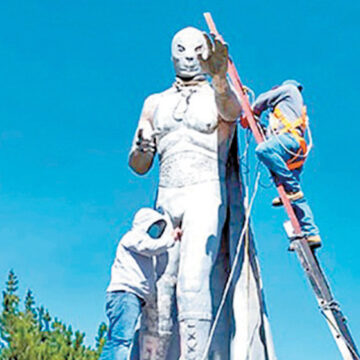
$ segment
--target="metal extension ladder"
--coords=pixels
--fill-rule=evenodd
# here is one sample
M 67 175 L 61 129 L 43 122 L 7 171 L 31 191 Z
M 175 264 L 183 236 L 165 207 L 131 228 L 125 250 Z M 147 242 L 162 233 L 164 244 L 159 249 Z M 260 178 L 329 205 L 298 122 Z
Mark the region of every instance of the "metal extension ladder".
M 302 266 L 309 280 L 319 305 L 320 310 L 324 317 L 328 325 L 341 354 L 344 360 L 360 360 L 360 355 L 352 338 L 345 318 L 340 309 L 339 305 L 335 300 L 331 292 L 329 284 L 321 268 L 315 253 L 310 248 L 305 238 L 303 237 L 300 226 L 293 209 L 281 184 L 277 189 L 288 216 L 290 220 L 285 225 L 291 241 L 291 247 L 295 251 Z M 244 118 L 251 130 L 257 143 L 262 143 L 264 139 L 253 116 L 248 98 L 244 90 L 242 83 L 232 60 L 229 57 L 228 74 L 239 96 L 244 113 Z M 210 13 L 205 13 L 204 16 L 210 31 L 222 40 L 221 36 L 217 30 L 214 22 Z M 246 124 L 242 123 L 243 127 Z

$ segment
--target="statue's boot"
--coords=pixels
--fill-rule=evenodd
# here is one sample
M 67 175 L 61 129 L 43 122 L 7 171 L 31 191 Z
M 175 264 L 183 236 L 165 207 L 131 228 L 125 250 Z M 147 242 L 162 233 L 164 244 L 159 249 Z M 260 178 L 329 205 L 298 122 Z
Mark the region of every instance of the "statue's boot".
M 207 343 L 209 336 L 211 324 L 211 320 L 195 319 L 185 319 L 180 322 L 180 331 L 181 351 L 181 355 L 180 360 L 201 360 L 204 354 Z

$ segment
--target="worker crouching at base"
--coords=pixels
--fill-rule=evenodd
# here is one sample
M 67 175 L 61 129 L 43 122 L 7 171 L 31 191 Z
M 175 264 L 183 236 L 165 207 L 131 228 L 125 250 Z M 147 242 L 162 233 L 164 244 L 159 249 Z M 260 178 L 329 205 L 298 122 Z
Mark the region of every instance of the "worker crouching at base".
M 109 320 L 109 326 L 106 343 L 99 360 L 127 360 L 134 339 L 136 326 L 143 306 L 155 294 L 155 273 L 153 261 L 153 256 L 160 255 L 173 246 L 176 241 L 180 240 L 181 232 L 179 228 L 173 229 L 172 223 L 169 216 L 161 210 L 157 211 L 150 208 L 143 208 L 138 211 L 134 217 L 132 229 L 123 236 L 117 248 L 116 257 L 111 270 L 111 278 L 106 297 L 106 314 Z
M 315 223 L 312 212 L 301 190 L 299 178 L 307 155 L 307 145 L 304 137 L 307 125 L 307 120 L 306 109 L 303 103 L 302 93 L 303 88 L 301 84 L 294 80 L 287 80 L 280 86 L 274 88 L 267 92 L 260 95 L 253 104 L 254 117 L 258 119 L 264 111 L 268 111 L 268 125 L 266 131 L 266 140 L 258 145 L 256 149 L 256 153 L 259 158 L 267 167 L 274 176 L 277 185 L 283 185 L 286 193 L 292 205 L 301 227 L 303 233 L 307 240 L 310 247 L 315 248 L 322 246 L 318 228 Z M 273 206 L 281 206 L 283 201 L 278 197 L 273 200 Z

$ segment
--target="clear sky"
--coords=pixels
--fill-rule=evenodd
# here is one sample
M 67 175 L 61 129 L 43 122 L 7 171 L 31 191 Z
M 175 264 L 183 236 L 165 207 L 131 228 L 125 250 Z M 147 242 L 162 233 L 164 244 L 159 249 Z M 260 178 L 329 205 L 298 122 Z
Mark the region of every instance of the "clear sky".
M 98 324 L 104 319 L 104 295 L 118 238 L 125 232 L 136 209 L 153 203 L 157 179 L 157 166 L 145 177 L 135 176 L 127 166 L 127 156 L 142 104 L 147 95 L 164 90 L 172 84 L 174 76 L 170 59 L 170 41 L 175 32 L 188 24 L 206 30 L 202 12 L 211 11 L 219 29 L 230 45 L 230 51 L 244 82 L 259 93 L 288 78 L 296 78 L 305 85 L 304 95 L 311 120 L 315 146 L 307 162 L 303 178 L 303 189 L 312 207 L 324 241 L 319 257 L 349 323 L 354 338 L 360 341 L 360 274 L 359 209 L 360 195 L 358 184 L 360 174 L 358 125 L 360 5 L 358 0 L 328 1 L 216 1 L 212 0 L 184 1 L 79 1 L 2 0 L 0 5 L 0 280 L 3 285 L 9 269 L 13 268 L 21 280 L 21 295 L 30 287 L 39 301 L 49 308 L 50 312 L 87 333 L 87 343 L 92 344 Z M 287 252 L 287 240 L 282 228 L 284 211 L 271 209 L 270 202 L 276 191 L 261 188 L 255 203 L 253 221 L 267 302 L 278 360 L 338 360 L 340 356 L 328 329 L 317 309 L 317 304 L 295 256 Z

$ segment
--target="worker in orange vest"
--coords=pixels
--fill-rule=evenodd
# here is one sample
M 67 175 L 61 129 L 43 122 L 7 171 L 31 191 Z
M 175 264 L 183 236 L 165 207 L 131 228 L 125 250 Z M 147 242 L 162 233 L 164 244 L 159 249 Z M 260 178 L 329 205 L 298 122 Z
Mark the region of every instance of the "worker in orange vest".
M 256 149 L 256 153 L 259 158 L 267 167 L 273 175 L 277 184 L 282 184 L 288 197 L 291 202 L 296 215 L 299 221 L 303 234 L 306 238 L 310 247 L 316 248 L 321 246 L 321 239 L 319 235 L 319 230 L 314 221 L 313 214 L 307 202 L 301 189 L 299 179 L 307 153 L 307 146 L 304 136 L 307 126 L 307 117 L 302 95 L 303 86 L 295 80 L 287 80 L 282 85 L 275 87 L 269 91 L 262 94 L 256 99 L 252 107 L 256 119 L 259 119 L 262 113 L 266 111 L 268 120 L 268 125 L 266 129 L 266 140 L 258 145 Z M 283 201 L 278 197 L 273 200 L 273 206 L 281 206 Z

